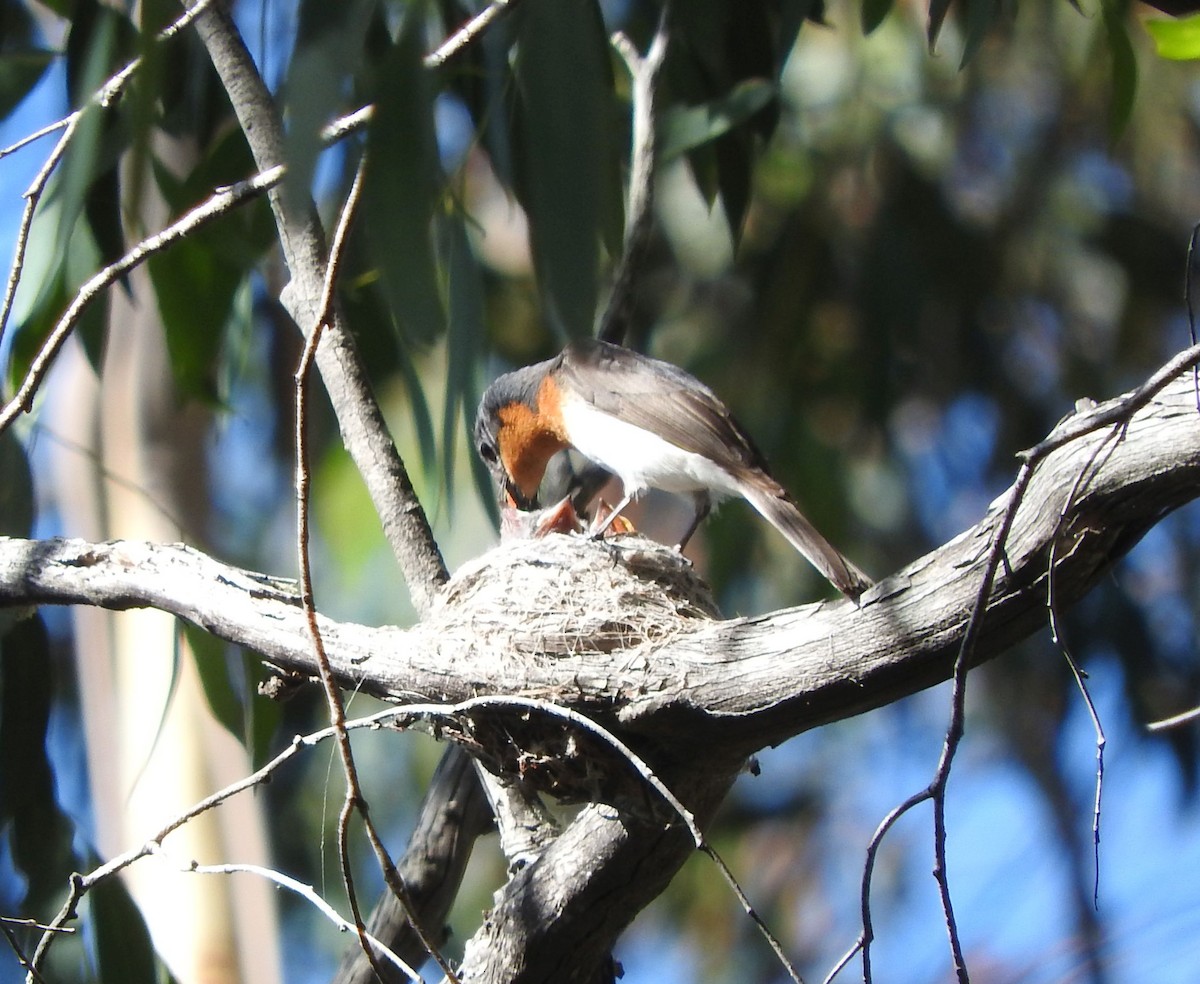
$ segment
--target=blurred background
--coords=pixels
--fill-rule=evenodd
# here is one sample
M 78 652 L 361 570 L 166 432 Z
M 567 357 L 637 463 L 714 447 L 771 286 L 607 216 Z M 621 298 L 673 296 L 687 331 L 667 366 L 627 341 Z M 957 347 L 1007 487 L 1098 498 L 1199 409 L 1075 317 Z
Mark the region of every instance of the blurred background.
M 1146 22 L 1164 14 L 1126 2 L 917 3 L 695 0 L 676 4 L 662 96 L 655 230 L 636 285 L 630 344 L 687 368 L 724 397 L 816 525 L 863 568 L 880 578 L 974 524 L 1015 475 L 1014 453 L 1037 442 L 1081 398 L 1106 399 L 1132 387 L 1189 341 L 1184 281 L 1188 244 L 1200 213 L 1200 75 L 1195 61 L 1161 57 Z M 594 327 L 620 257 L 629 134 L 629 77 L 606 38 L 621 29 L 644 51 L 659 16 L 658 3 L 528 0 L 442 69 L 425 72 L 419 59 L 477 8 L 468 3 L 236 3 L 237 24 L 287 116 L 292 178 L 332 225 L 364 145 L 374 161 L 339 289 L 384 409 L 451 570 L 495 543 L 494 519 L 467 434 L 480 390 L 501 371 L 545 357 Z M 1045 632 L 970 675 L 967 730 L 948 793 L 949 876 L 973 981 L 1192 982 L 1200 975 L 1200 846 L 1195 725 L 1151 736 L 1144 724 L 1199 704 L 1200 510 L 1170 514 L 1065 621 L 1065 637 L 1086 670 L 1107 736 L 1097 905 L 1093 905 L 1096 735 L 1063 657 Z M 299 336 L 274 299 L 285 282 L 265 202 L 256 202 L 158 257 L 92 309 L 27 423 L 0 438 L 2 533 L 183 539 L 249 569 L 295 575 L 291 389 Z M 48 918 L 61 902 L 67 872 L 137 843 L 167 814 L 167 784 L 187 803 L 243 773 L 325 717 L 315 690 L 278 707 L 254 695 L 257 661 L 165 620 L 150 636 L 49 609 L 5 631 L 0 737 L 0 913 Z M 134 54 L 144 69 L 113 111 L 88 113 L 36 211 L 21 288 L 0 343 L 8 395 L 69 298 L 94 270 L 210 192 L 253 172 L 246 148 L 192 32 L 165 46 L 147 40 L 179 13 L 170 3 L 5 2 L 0 47 L 0 144 L 7 146 L 68 112 Z M 764 751 L 717 817 L 712 839 L 805 976 L 820 980 L 857 938 L 863 852 L 880 819 L 933 776 L 950 710 L 948 689 L 940 688 Z M 785 977 L 707 858 L 696 857 L 617 948 L 627 981 L 775 982 Z M 369 500 L 323 403 L 313 419 L 316 596 L 326 615 L 372 624 L 412 622 L 414 612 Z M 332 750 L 322 748 L 286 768 L 233 826 L 256 832 L 244 849 L 215 831 L 202 860 L 261 858 L 340 901 L 333 830 L 343 785 Z M 891 831 L 878 858 L 873 895 L 876 979 L 923 984 L 954 979 L 932 869 L 932 818 L 918 809 Z M 729 617 L 806 603 L 827 590 L 794 550 L 741 503 L 711 518 L 689 549 Z M 238 956 L 244 976 L 302 982 L 329 979 L 346 939 L 301 900 L 261 890 L 260 965 Z M 354 739 L 374 815 L 399 853 L 440 748 L 422 737 L 367 734 Z M 58 945 L 51 980 L 131 980 L 160 970 L 122 966 L 144 936 L 136 909 L 116 900 L 110 922 L 89 911 L 81 939 Z M 0 256 L 12 256 L 27 189 L 53 147 L 53 135 L 0 159 Z M 453 917 L 455 954 L 503 878 L 492 837 L 481 842 Z M 155 945 L 179 980 L 195 979 L 169 937 L 206 917 L 180 914 L 180 876 L 159 903 L 140 902 Z M 668 542 L 687 522 L 681 504 L 651 495 L 634 521 Z M 211 737 L 219 751 L 172 751 L 155 767 L 182 707 L 204 708 L 207 720 L 177 730 Z M 324 148 L 319 128 L 371 99 L 378 105 L 372 130 Z M 359 880 L 373 895 L 381 882 L 364 852 Z M 22 978 L 14 956 L 1 953 L 0 982 Z M 376 709 L 368 698 L 350 697 L 352 716 Z M 225 915 L 227 937 L 251 916 Z

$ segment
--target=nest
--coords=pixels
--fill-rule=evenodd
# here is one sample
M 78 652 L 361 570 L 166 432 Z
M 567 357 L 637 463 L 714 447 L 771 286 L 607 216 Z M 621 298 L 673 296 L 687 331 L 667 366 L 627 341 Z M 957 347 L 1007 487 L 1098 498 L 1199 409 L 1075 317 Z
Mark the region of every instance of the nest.
M 541 538 L 506 542 L 460 568 L 444 589 L 430 619 L 443 625 L 463 618 L 475 629 L 510 637 L 513 651 L 523 655 L 555 656 L 589 651 L 603 653 L 661 645 L 694 620 L 720 618 L 709 588 L 686 558 L 675 550 L 635 534 L 596 540 L 580 535 L 551 534 Z
M 642 691 L 662 680 L 661 649 L 680 633 L 719 616 L 709 588 L 679 552 L 634 534 L 597 541 L 580 535 L 551 534 L 541 538 L 508 541 L 460 569 L 444 589 L 423 628 L 437 635 L 448 652 L 475 644 L 505 663 L 499 673 L 514 682 L 525 679 L 530 663 L 591 654 L 595 678 L 575 674 L 571 689 L 523 691 L 539 699 L 575 709 L 615 736 L 622 693 Z M 626 760 L 605 740 L 556 714 L 504 706 L 500 695 L 496 708 L 459 714 L 438 726 L 439 735 L 460 743 L 492 772 L 519 777 L 529 786 L 563 801 L 645 801 L 646 789 Z M 630 741 L 651 758 L 656 752 L 639 740 Z M 479 693 L 495 692 L 495 676 L 491 688 L 481 679 Z

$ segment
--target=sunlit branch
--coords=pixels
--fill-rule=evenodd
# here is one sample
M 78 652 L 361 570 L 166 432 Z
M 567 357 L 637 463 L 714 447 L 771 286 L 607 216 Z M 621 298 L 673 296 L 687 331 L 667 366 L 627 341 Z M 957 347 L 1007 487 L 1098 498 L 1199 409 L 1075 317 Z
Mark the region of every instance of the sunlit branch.
M 42 137 L 61 129 L 62 133 L 48 157 L 23 195 L 26 203 L 18 227 L 13 258 L 3 300 L 0 304 L 0 339 L 3 338 L 24 266 L 29 234 L 35 213 L 48 181 L 60 162 L 85 113 L 95 108 L 106 109 L 117 99 L 142 62 L 141 55 L 128 63 L 101 86 L 91 97 L 86 104 L 62 119 L 43 127 L 0 152 L 1 158 Z M 155 40 L 160 43 L 172 37 L 188 26 L 209 4 L 212 0 L 199 0 L 196 4 L 158 34 Z
M 37 353 L 12 399 L 0 409 L 0 433 L 7 429 L 18 415 L 31 410 L 36 393 L 63 345 L 74 329 L 86 307 L 109 286 L 150 257 L 239 205 L 278 184 L 284 172 L 282 167 L 270 169 L 244 181 L 215 190 L 212 196 L 157 233 L 142 240 L 117 261 L 101 269 L 80 288 L 72 302 L 60 317 Z
M 338 857 L 354 920 L 354 924 L 363 952 L 381 978 L 383 970 L 377 964 L 378 958 L 371 946 L 359 905 L 349 853 L 349 821 L 354 812 L 360 813 L 369 840 L 392 889 L 402 903 L 414 927 L 421 930 L 407 893 L 371 819 L 345 726 L 345 711 L 339 687 L 325 649 L 317 620 L 309 549 L 310 477 L 307 444 L 307 380 L 324 331 L 334 316 L 335 292 L 349 230 L 359 205 L 365 171 L 364 157 L 359 163 L 351 188 L 340 212 L 329 254 L 318 315 L 310 331 L 294 379 L 296 390 L 295 432 L 297 516 L 297 547 L 304 614 L 325 695 L 331 723 L 337 734 L 337 744 L 346 784 L 346 792 L 337 827 Z M 452 970 L 431 941 L 422 937 L 428 951 L 451 982 L 456 980 Z
M 345 919 L 309 885 L 303 883 L 274 869 L 254 864 L 238 863 L 200 864 L 195 861 L 173 862 L 181 871 L 199 874 L 226 875 L 244 873 L 266 879 L 292 892 L 310 903 L 341 931 L 355 931 L 356 926 Z M 363 936 L 373 955 L 377 952 L 390 961 L 413 981 L 420 982 L 422 979 L 418 972 L 376 938 L 367 933 L 362 927 L 357 927 L 358 932 Z M 151 853 L 167 859 L 167 854 L 160 845 L 155 845 Z
M 195 818 L 240 793 L 263 784 L 283 765 L 303 750 L 337 735 L 336 729 L 329 727 L 305 736 L 296 735 L 286 748 L 254 772 L 211 794 L 169 820 L 140 845 L 115 856 L 89 873 L 72 875 L 68 896 L 58 914 L 47 924 L 38 924 L 44 933 L 30 963 L 35 971 L 42 966 L 51 943 L 57 935 L 72 931 L 65 925 L 76 917 L 79 902 L 92 887 L 154 852 L 166 837 Z M 380 714 L 345 722 L 344 729 L 378 728 L 381 722 Z
M 646 258 L 653 230 L 654 188 L 658 161 L 657 140 L 660 80 L 669 45 L 668 23 L 670 4 L 664 3 L 655 35 L 645 55 L 641 55 L 629 39 L 619 32 L 613 36 L 612 43 L 625 63 L 632 81 L 632 132 L 624 249 L 611 293 L 601 320 L 598 336 L 603 340 L 619 344 L 626 341 L 632 321 L 632 310 L 638 283 L 644 277 Z

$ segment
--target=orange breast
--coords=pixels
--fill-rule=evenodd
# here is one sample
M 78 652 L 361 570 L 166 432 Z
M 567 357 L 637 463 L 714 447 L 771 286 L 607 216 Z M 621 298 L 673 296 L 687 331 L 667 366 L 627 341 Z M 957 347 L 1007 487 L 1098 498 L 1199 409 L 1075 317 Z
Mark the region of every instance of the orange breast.
M 552 376 L 547 376 L 539 387 L 536 411 L 524 403 L 513 403 L 498 411 L 501 424 L 498 450 L 507 473 L 524 496 L 531 497 L 537 492 L 550 457 L 569 446 L 562 424 L 560 411 L 561 394 Z

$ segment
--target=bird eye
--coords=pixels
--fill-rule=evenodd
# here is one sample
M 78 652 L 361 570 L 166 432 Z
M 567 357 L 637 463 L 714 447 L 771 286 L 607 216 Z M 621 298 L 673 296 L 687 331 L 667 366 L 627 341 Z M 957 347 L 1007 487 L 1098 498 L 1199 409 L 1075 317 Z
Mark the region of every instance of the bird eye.
M 495 464 L 498 459 L 496 450 L 494 446 L 486 441 L 480 444 L 478 451 L 480 456 L 486 464 L 491 465 Z

